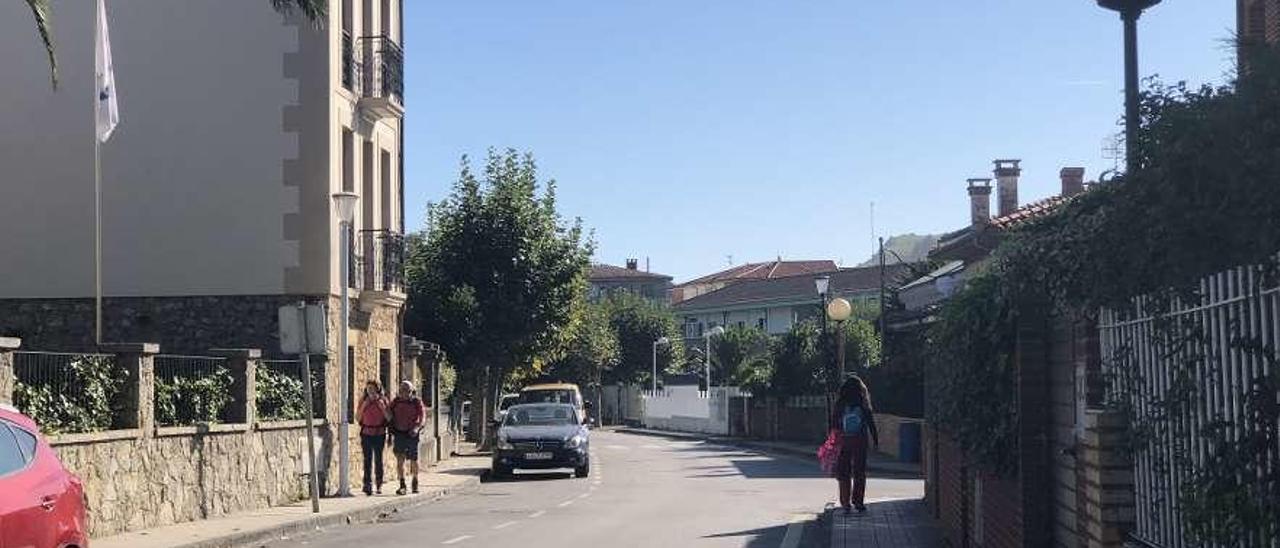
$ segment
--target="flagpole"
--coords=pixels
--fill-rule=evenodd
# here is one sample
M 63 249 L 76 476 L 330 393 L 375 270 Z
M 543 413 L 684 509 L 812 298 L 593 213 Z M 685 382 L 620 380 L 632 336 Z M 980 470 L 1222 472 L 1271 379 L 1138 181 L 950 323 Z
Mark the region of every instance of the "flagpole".
M 98 55 L 97 49 L 101 40 L 101 22 L 99 18 L 102 0 L 97 0 L 95 8 L 95 72 L 93 80 L 94 116 L 93 146 L 94 152 L 94 199 L 95 221 L 94 235 L 95 299 L 95 341 L 100 347 L 103 343 L 103 301 L 102 278 L 102 223 L 101 206 L 100 141 L 97 128 L 101 105 L 96 59 Z

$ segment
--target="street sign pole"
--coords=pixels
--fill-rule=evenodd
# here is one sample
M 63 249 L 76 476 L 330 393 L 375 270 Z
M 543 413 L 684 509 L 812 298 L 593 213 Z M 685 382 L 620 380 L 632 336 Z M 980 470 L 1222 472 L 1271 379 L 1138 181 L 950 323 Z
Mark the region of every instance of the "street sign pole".
M 318 460 L 315 450 L 314 409 L 314 397 L 307 337 L 307 318 L 305 302 L 298 302 L 300 327 L 302 335 L 302 350 L 300 357 L 304 387 L 306 411 L 305 418 L 307 453 L 310 461 L 309 488 L 312 505 L 312 513 L 320 513 L 319 501 Z

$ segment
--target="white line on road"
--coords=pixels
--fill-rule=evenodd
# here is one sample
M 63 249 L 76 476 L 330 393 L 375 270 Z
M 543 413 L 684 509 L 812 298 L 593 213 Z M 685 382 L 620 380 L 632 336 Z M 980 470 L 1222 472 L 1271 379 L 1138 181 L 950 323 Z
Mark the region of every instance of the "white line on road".
M 560 503 L 556 506 L 563 508 L 571 505 L 574 503 L 574 500 L 569 500 Z
M 443 545 L 450 545 L 458 543 L 464 541 L 468 539 L 473 538 L 471 535 L 462 535 L 442 542 Z
M 585 493 L 578 495 L 577 499 L 584 499 L 589 497 L 590 495 L 590 493 Z
M 797 548 L 803 537 L 803 532 L 806 524 L 810 516 L 803 514 L 792 514 L 789 525 L 787 527 L 785 535 L 779 548 Z
M 519 522 L 513 521 L 509 521 L 497 525 L 492 528 L 495 530 L 500 530 L 517 524 Z
M 536 518 L 541 517 L 541 516 L 546 514 L 546 510 L 540 510 L 529 515 L 529 518 Z

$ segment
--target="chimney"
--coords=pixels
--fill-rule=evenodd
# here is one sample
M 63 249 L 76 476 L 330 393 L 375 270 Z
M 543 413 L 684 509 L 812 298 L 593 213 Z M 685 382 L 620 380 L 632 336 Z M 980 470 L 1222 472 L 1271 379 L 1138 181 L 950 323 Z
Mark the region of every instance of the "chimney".
M 993 162 L 995 166 L 994 173 L 997 183 L 997 195 L 998 205 L 997 216 L 1004 216 L 1010 214 L 1019 207 L 1018 194 L 1018 180 L 1021 172 L 1019 159 L 998 159 Z
M 1068 197 L 1078 194 L 1084 191 L 1084 178 L 1085 168 L 1081 167 L 1065 167 L 1060 170 L 1061 188 L 1061 196 Z
M 990 209 L 991 179 L 987 178 L 972 178 L 967 180 L 971 206 L 971 222 L 973 226 L 979 226 L 984 225 L 990 221 Z
M 626 259 L 626 268 L 633 271 L 638 270 L 638 260 L 633 258 Z

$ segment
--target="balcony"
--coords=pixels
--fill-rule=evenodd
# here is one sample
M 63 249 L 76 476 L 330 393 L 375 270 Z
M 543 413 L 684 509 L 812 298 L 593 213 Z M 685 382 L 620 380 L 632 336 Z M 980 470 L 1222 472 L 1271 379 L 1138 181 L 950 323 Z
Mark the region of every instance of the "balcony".
M 350 278 L 351 286 L 361 290 L 359 299 L 361 308 L 371 310 L 378 305 L 387 306 L 398 306 L 404 303 L 404 256 L 405 244 L 403 235 L 389 230 L 362 230 L 352 241 L 353 245 Z
M 359 75 L 354 80 L 358 82 L 359 108 L 366 117 L 373 119 L 398 118 L 403 116 L 403 92 L 404 88 L 403 75 L 404 57 L 402 48 L 386 35 L 360 38 L 358 46 L 359 60 L 353 59 L 344 65 L 344 78 L 347 70 Z M 347 46 L 344 42 L 344 58 Z

